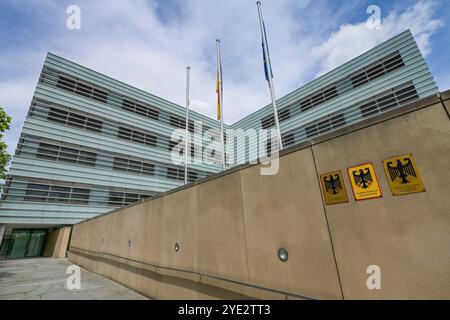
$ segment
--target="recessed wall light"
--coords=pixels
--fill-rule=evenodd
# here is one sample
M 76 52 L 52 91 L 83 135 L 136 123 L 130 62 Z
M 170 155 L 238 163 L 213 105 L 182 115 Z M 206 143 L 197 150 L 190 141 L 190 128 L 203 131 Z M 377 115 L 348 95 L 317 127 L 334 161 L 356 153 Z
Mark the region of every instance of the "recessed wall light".
M 278 251 L 278 256 L 279 260 L 283 262 L 287 262 L 288 260 L 288 253 L 287 249 L 283 248 L 280 248 Z

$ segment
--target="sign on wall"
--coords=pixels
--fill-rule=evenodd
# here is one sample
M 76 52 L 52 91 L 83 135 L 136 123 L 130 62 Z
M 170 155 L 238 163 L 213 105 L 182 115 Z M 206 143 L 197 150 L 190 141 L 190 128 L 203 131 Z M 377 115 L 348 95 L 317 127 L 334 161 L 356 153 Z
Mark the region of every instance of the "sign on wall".
M 374 168 L 372 163 L 367 163 L 365 164 L 348 168 L 348 173 L 354 196 L 356 200 L 363 200 L 382 197 L 382 194 Z
M 403 195 L 412 193 L 423 192 L 425 191 L 425 187 L 414 158 L 412 154 L 408 154 L 388 159 L 383 161 L 383 167 L 393 195 Z
M 323 174 L 320 175 L 321 185 L 325 200 L 326 204 L 329 205 L 341 203 L 348 202 L 348 197 L 343 177 L 341 170 Z

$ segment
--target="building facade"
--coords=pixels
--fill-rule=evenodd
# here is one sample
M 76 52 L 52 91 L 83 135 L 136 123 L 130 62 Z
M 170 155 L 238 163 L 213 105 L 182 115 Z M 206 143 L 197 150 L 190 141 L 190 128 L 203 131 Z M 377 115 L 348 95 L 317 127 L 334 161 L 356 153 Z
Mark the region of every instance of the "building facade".
M 14 240 L 14 228 L 30 227 L 29 243 L 35 227 L 46 228 L 63 225 L 70 225 L 144 198 L 152 197 L 184 184 L 184 167 L 171 162 L 171 152 L 177 142 L 171 140 L 172 131 L 185 128 L 185 108 L 122 83 L 52 54 L 48 53 L 22 132 L 4 189 L 0 206 L 0 224 L 6 225 L 5 238 Z M 277 101 L 283 144 L 288 147 L 418 99 L 438 93 L 437 86 L 411 33 L 406 31 L 281 98 Z M 272 129 L 275 123 L 270 104 L 235 123 L 227 126 L 227 142 L 237 139 L 232 134 L 232 129 Z M 189 182 L 222 170 L 220 164 L 192 163 L 189 172 Z M 189 130 L 194 132 L 194 122 L 201 121 L 204 131 L 211 129 L 218 133 L 220 123 L 190 110 Z M 227 158 L 228 168 L 236 163 L 238 153 L 243 153 L 247 162 L 257 145 L 234 143 L 234 155 Z M 266 151 L 271 152 L 272 142 L 268 139 L 265 143 Z M 4 255 L 9 250 L 2 245 Z

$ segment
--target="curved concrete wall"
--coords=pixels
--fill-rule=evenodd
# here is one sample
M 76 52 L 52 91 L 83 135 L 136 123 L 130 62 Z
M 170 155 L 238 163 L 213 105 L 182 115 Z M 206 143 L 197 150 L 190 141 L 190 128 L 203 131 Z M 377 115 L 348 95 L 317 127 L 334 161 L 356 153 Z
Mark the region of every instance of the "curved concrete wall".
M 282 151 L 279 174 L 272 176 L 260 176 L 260 165 L 239 167 L 148 201 L 75 225 L 73 229 L 69 258 L 73 262 L 117 281 L 152 298 L 163 299 L 242 299 L 251 298 L 274 299 L 307 298 L 328 299 L 417 298 L 450 298 L 450 199 L 449 195 L 450 121 L 443 102 L 437 97 L 431 97 L 314 140 L 309 144 Z M 427 192 L 393 197 L 381 165 L 383 159 L 413 152 L 425 183 Z M 373 162 L 383 193 L 383 198 L 354 202 L 345 168 L 365 162 Z M 350 202 L 331 206 L 325 205 L 319 183 L 318 174 L 342 169 Z M 381 290 L 369 290 L 366 285 L 368 265 L 378 265 L 381 269 Z M 289 261 L 278 261 L 277 252 L 280 247 L 289 251 Z M 442 98 L 447 99 L 450 95 L 443 93 Z M 180 251 L 174 250 L 177 243 Z

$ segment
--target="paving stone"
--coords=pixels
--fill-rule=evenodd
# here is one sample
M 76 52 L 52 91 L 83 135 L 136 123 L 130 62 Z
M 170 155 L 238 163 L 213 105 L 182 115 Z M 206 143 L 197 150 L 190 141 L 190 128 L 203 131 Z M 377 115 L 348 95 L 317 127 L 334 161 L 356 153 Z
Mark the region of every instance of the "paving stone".
M 73 264 L 65 259 L 37 258 L 35 259 L 9 260 L 0 260 L 0 300 L 14 299 L 19 300 L 92 300 L 96 299 L 111 300 L 147 300 L 147 298 L 111 280 L 81 268 L 81 290 L 69 290 L 65 289 L 65 285 L 68 275 L 65 273 L 68 267 Z

